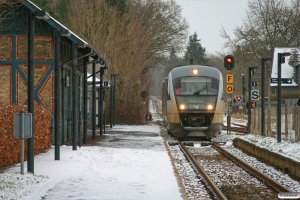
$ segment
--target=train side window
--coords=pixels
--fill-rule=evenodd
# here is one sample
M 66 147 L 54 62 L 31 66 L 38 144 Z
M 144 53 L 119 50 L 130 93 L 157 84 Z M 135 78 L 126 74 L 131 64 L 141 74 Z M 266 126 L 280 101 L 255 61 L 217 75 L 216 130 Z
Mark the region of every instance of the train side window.
M 171 88 L 170 87 L 169 81 L 167 81 L 167 93 L 168 97 L 167 100 L 171 100 L 170 95 Z

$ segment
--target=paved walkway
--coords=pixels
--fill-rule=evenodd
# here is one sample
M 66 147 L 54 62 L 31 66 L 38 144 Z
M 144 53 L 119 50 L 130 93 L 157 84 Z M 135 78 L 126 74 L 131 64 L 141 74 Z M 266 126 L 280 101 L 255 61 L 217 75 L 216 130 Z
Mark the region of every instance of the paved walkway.
M 35 190 L 33 195 L 27 199 L 37 199 L 68 199 L 125 200 L 177 200 L 188 199 L 180 186 L 170 158 L 166 149 L 163 139 L 160 135 L 160 130 L 158 126 L 123 126 L 117 125 L 111 129 L 107 129 L 105 135 L 101 136 L 97 133 L 96 139 L 92 142 L 94 146 L 83 146 L 76 151 L 71 151 L 69 146 L 62 147 L 61 158 L 55 165 L 48 163 L 42 159 L 37 159 L 36 166 L 36 173 L 49 176 L 50 180 L 42 187 Z M 45 168 L 40 172 L 38 170 L 43 163 L 49 165 L 49 172 L 45 174 Z M 65 151 L 72 153 L 71 158 Z M 61 174 L 61 177 L 55 178 L 57 174 Z M 56 166 L 64 163 L 64 167 Z

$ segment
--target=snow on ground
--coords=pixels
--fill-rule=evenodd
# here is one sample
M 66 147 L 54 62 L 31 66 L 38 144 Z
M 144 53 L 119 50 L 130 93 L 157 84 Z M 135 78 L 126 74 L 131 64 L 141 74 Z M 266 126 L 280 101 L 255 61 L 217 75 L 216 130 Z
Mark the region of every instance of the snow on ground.
M 236 133 L 233 133 L 229 136 L 222 136 L 224 137 L 232 139 L 231 140 L 236 137 L 239 137 L 250 142 L 254 143 L 255 145 L 269 149 L 271 151 L 282 154 L 284 155 L 300 162 L 300 143 L 298 142 L 293 142 L 282 139 L 280 143 L 277 142 L 277 138 L 271 137 L 264 137 L 260 135 L 248 134 L 241 136 L 236 135 Z M 245 120 L 243 120 L 232 118 L 232 123 L 237 123 L 245 125 L 246 124 Z M 225 117 L 224 119 L 224 125 L 226 122 Z
M 60 161 L 54 161 L 54 148 L 51 148 L 48 152 L 35 156 L 35 174 L 27 173 L 20 175 L 20 165 L 13 166 L 0 174 L 0 199 L 26 199 L 30 200 L 39 199 L 63 200 L 68 199 L 91 199 L 95 200 L 104 199 L 118 199 L 122 200 L 133 199 L 162 199 L 182 199 L 180 191 L 168 153 L 160 136 L 160 130 L 159 126 L 124 126 L 118 125 L 107 131 L 106 141 L 101 141 L 98 146 L 83 146 L 74 152 L 71 146 L 61 146 L 60 153 Z
M 51 148 L 48 152 L 35 156 L 35 174 L 27 173 L 20 175 L 20 163 L 0 173 L 0 200 L 15 199 L 95 199 L 120 199 L 124 200 L 129 199 L 182 199 L 182 195 L 179 191 L 177 184 L 168 154 L 163 144 L 162 137 L 158 136 L 160 131 L 158 126 L 136 126 L 116 125 L 112 130 L 125 133 L 132 132 L 132 135 L 128 135 L 122 139 L 123 135 L 115 136 L 107 130 L 106 135 L 115 138 L 110 141 L 128 141 L 129 147 L 123 147 L 117 142 L 107 142 L 97 146 L 84 146 L 75 151 L 69 146 L 62 146 L 60 151 L 61 157 L 60 161 L 54 161 L 54 148 Z M 292 143 L 284 140 L 280 143 L 277 143 L 276 138 L 266 137 L 262 137 L 258 135 L 251 135 L 240 136 L 233 132 L 228 135 L 224 131 L 215 139 L 226 141 L 230 145 L 235 137 L 240 137 L 264 147 L 291 157 L 300 162 L 300 143 Z M 232 119 L 232 123 L 243 122 L 237 119 Z M 153 132 L 158 134 L 155 137 L 148 134 Z M 144 146 L 140 145 L 141 141 L 145 141 Z M 155 120 L 161 120 L 156 114 Z M 141 135 L 147 134 L 147 139 Z M 138 161 L 139 159 L 140 163 L 132 165 Z M 150 107 L 153 103 L 150 99 Z M 149 109 L 153 112 L 154 108 Z M 134 133 L 140 133 L 135 136 Z M 25 169 L 27 164 L 25 161 Z

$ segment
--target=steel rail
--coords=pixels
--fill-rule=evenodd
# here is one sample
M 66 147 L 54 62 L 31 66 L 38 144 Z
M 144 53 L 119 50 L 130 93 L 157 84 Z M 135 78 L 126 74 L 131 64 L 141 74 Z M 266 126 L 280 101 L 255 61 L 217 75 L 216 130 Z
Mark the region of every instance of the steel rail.
M 230 127 L 230 131 L 239 132 L 243 133 L 247 133 L 247 128 L 243 127 Z M 227 130 L 227 126 L 223 126 L 222 129 L 223 130 Z
M 230 124 L 234 126 L 230 126 L 230 130 L 236 132 L 248 133 L 247 132 L 247 125 L 244 125 L 236 123 L 232 123 Z M 227 130 L 227 126 L 224 126 L 223 125 L 222 130 Z
M 216 196 L 221 200 L 227 200 L 227 199 L 215 184 L 203 169 L 196 160 L 186 147 L 180 142 L 178 142 L 180 146 L 180 147 L 183 152 L 197 169 L 198 170 L 209 185 L 213 191 Z
M 219 145 L 215 143 L 212 143 L 212 146 L 221 153 L 229 158 L 242 167 L 248 171 L 252 174 L 256 176 L 269 185 L 280 192 L 291 192 L 290 190 L 283 186 L 278 183 L 269 177 L 265 175 L 259 171 L 254 168 L 243 161 L 239 159 L 227 151 Z

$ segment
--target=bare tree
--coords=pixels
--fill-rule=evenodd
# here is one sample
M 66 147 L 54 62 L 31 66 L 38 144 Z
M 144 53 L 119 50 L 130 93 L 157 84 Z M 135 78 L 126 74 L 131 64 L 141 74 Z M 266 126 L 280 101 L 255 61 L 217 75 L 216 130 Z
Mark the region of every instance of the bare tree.
M 222 26 L 221 36 L 226 39 L 225 47 L 229 47 L 231 52 L 235 57 L 235 68 L 232 72 L 235 76 L 235 83 L 237 91 L 241 93 L 240 86 L 241 82 L 240 75 L 248 73 L 248 67 L 261 65 L 261 58 L 269 58 L 273 57 L 274 47 L 286 47 L 299 46 L 300 42 L 299 37 L 300 31 L 299 27 L 300 23 L 299 8 L 299 4 L 300 0 L 287 1 L 285 0 L 248 0 L 248 9 L 246 18 L 245 18 L 242 26 L 234 28 L 234 38 L 231 38 Z M 266 74 L 270 73 L 270 64 L 267 62 L 266 69 Z M 254 75 L 254 81 L 260 82 L 260 79 L 257 79 Z
M 234 32 L 235 38 L 230 38 L 223 27 L 221 34 L 227 41 L 225 45 L 231 48 L 232 52 L 234 52 L 238 49 L 244 53 L 251 52 L 262 57 L 271 57 L 275 47 L 284 46 L 299 46 L 300 43 L 299 38 L 300 29 L 298 28 L 300 24 L 299 9 L 299 0 L 295 0 L 289 3 L 284 0 L 249 0 L 248 5 L 247 17 L 246 18 L 243 25 L 235 28 Z
M 18 7 L 22 5 L 21 2 L 23 1 L 13 0 L 0 0 L 0 8 L 1 6 L 0 13 L 0 21 L 2 21 L 6 19 L 14 17 L 16 15 L 16 11 Z
M 70 4 L 66 25 L 77 34 L 97 48 L 109 63 L 109 73 L 118 74 L 117 88 L 118 120 L 124 122 L 128 123 L 129 119 L 139 117 L 142 122 L 142 117 L 146 110 L 141 97 L 139 95 L 142 90 L 150 91 L 151 79 L 148 68 L 154 66 L 156 60 L 168 50 L 172 44 L 178 46 L 184 37 L 182 35 L 186 30 L 182 28 L 176 31 L 182 30 L 178 34 L 173 27 L 170 30 L 163 26 L 173 26 L 175 22 L 172 22 L 179 17 L 174 15 L 179 9 L 173 1 L 164 2 L 159 0 L 142 2 L 133 0 L 128 1 L 128 10 L 121 15 L 119 11 L 114 7 L 108 5 L 104 0 L 92 1 L 72 0 L 72 4 Z M 158 5 L 165 8 L 161 10 Z M 151 6 L 147 4 L 152 2 Z M 176 36 L 180 37 L 179 40 Z

